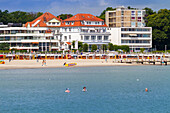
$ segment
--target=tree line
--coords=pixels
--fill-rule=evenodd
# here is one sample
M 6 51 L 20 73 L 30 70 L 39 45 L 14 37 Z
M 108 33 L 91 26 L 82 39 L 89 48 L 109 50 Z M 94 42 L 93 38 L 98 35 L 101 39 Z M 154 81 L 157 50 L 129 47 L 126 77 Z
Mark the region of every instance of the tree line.
M 160 10 L 156 12 L 151 9 L 146 7 L 146 8 L 143 9 L 146 10 L 146 14 L 145 18 L 144 18 L 146 22 L 146 26 L 148 27 L 152 27 L 153 34 L 152 36 L 153 40 L 152 47 L 157 49 L 158 50 L 165 50 L 165 47 L 167 48 L 166 49 L 170 49 L 170 10 L 166 9 L 160 9 Z M 27 22 L 28 22 L 32 21 L 44 13 L 40 12 L 25 12 L 21 11 L 9 12 L 8 10 L 2 11 L 0 9 L 0 22 L 3 22 L 4 24 L 11 23 L 20 23 L 24 24 Z M 104 20 L 105 20 L 105 12 L 108 11 L 114 10 L 117 8 L 107 7 L 98 17 Z M 68 17 L 72 17 L 74 15 L 70 14 L 61 14 L 57 16 L 57 17 L 61 16 L 59 17 L 64 20 L 65 19 Z M 136 9 L 134 8 L 130 8 L 132 7 L 128 6 L 128 9 Z M 167 46 L 165 46 L 166 44 Z
M 124 52 L 129 52 L 130 51 L 129 46 L 125 45 L 117 46 L 119 45 L 114 45 L 111 43 L 107 44 L 109 45 L 103 44 L 102 43 L 101 50 L 104 51 L 108 50 L 113 51 L 117 51 L 122 50 Z M 81 53 L 81 51 L 86 52 L 88 52 L 89 50 L 89 45 L 86 43 L 83 44 L 83 43 L 79 41 L 78 44 L 78 49 Z M 92 44 L 94 45 L 91 45 L 91 50 L 90 51 L 92 52 L 96 52 L 94 51 L 98 50 L 98 48 L 96 44 Z M 75 41 L 73 41 L 72 44 L 73 48 L 75 48 Z

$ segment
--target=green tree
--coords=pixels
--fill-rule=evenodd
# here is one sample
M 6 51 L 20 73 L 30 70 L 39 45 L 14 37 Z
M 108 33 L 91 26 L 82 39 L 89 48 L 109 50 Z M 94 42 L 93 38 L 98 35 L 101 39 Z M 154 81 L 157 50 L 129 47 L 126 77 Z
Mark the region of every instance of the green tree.
M 107 45 L 106 44 L 102 44 L 102 48 L 101 46 L 102 50 L 107 50 Z
M 100 18 L 104 20 L 105 22 L 105 12 L 108 11 L 112 11 L 116 9 L 115 7 L 114 9 L 111 7 L 107 7 L 106 10 L 103 11 L 100 15 L 101 16 L 97 16 Z
M 9 50 L 10 46 L 8 43 L 0 43 L 0 50 Z
M 149 15 L 145 18 L 147 19 L 146 24 L 148 27 L 152 27 L 153 34 L 152 39 L 153 37 L 153 42 L 152 44 L 154 45 L 152 45 L 154 48 L 156 44 L 157 50 L 164 50 L 164 46 L 167 45 L 168 47 L 166 48 L 170 48 L 170 10 L 166 9 L 160 9 L 157 13 L 152 11 L 153 10 L 149 9 L 148 14 Z
M 75 47 L 75 41 L 72 41 L 72 45 L 74 49 Z
M 140 52 L 143 53 L 145 50 L 145 48 L 140 48 Z
M 83 52 L 87 52 L 88 50 L 88 44 L 86 42 L 83 46 Z
M 83 48 L 83 42 L 78 41 L 78 48 Z
M 70 14 L 61 14 L 56 17 L 60 18 L 58 17 L 61 16 L 59 17 L 63 20 L 67 19 L 67 17 L 72 17 L 74 15 Z
M 120 49 L 124 51 L 125 52 L 129 52 L 129 46 L 125 45 L 122 45 L 117 48 Z
M 93 44 L 95 45 L 92 45 L 91 51 L 93 52 L 97 50 L 97 45 Z
M 113 50 L 116 51 L 119 49 L 118 46 L 119 45 L 113 45 Z
M 113 44 L 111 43 L 108 44 L 108 49 L 111 51 L 115 50 L 114 49 Z

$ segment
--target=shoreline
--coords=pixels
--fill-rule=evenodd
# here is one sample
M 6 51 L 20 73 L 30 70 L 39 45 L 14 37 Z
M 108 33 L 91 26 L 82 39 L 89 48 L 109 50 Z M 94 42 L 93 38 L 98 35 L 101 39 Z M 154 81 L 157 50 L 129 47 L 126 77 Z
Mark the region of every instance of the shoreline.
M 154 64 L 143 64 L 131 63 L 133 64 L 125 63 L 114 63 L 114 60 L 112 59 L 108 59 L 106 63 L 104 59 L 89 59 L 91 60 L 87 59 L 88 60 L 80 59 L 73 60 L 66 59 L 62 59 L 64 60 L 46 60 L 47 64 L 46 66 L 42 66 L 42 60 L 38 60 L 40 61 L 38 62 L 35 60 L 15 60 L 10 62 L 7 60 L 6 59 L 5 64 L 0 64 L 0 70 L 18 69 L 35 69 L 52 68 L 66 68 L 63 66 L 64 62 L 69 63 L 77 63 L 77 65 L 72 67 L 97 67 L 114 66 L 143 66 L 150 65 L 157 66 L 161 64 L 152 65 Z

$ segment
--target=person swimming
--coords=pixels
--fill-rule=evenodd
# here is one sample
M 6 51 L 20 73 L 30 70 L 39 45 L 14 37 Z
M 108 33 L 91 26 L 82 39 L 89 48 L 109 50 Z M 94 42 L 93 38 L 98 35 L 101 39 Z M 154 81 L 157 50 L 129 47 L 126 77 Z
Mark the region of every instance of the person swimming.
M 83 87 L 83 90 L 81 91 L 86 92 L 87 91 L 86 87 Z
M 69 88 L 66 88 L 65 92 L 68 93 L 70 92 Z

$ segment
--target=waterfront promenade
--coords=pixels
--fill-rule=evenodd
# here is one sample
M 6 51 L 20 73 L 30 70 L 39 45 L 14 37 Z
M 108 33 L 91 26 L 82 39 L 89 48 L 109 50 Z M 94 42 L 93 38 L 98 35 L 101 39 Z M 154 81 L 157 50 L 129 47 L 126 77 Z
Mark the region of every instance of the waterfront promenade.
M 153 65 L 153 63 L 150 63 L 148 62 L 153 60 L 145 59 L 142 65 L 142 63 L 137 63 L 138 60 L 137 59 L 107 59 L 107 62 L 106 59 L 61 59 L 59 60 L 46 60 L 46 65 L 43 65 L 42 67 L 42 61 L 44 60 L 38 60 L 38 63 L 37 60 L 14 60 L 9 62 L 8 60 L 4 60 L 5 62 L 5 64 L 0 64 L 0 69 L 20 69 L 29 68 L 27 69 L 36 68 L 50 68 L 65 67 L 62 65 L 66 62 L 67 63 L 76 63 L 78 64 L 74 67 L 87 67 L 94 66 L 92 67 L 99 66 L 128 66 L 141 65 L 139 66 L 146 65 Z M 161 65 L 161 60 L 157 60 L 155 63 L 155 65 Z M 170 63 L 170 62 L 167 62 L 168 66 Z M 141 61 L 143 60 L 141 58 L 139 61 Z M 167 61 L 169 61 L 168 58 Z M 162 65 L 164 65 L 163 63 Z

